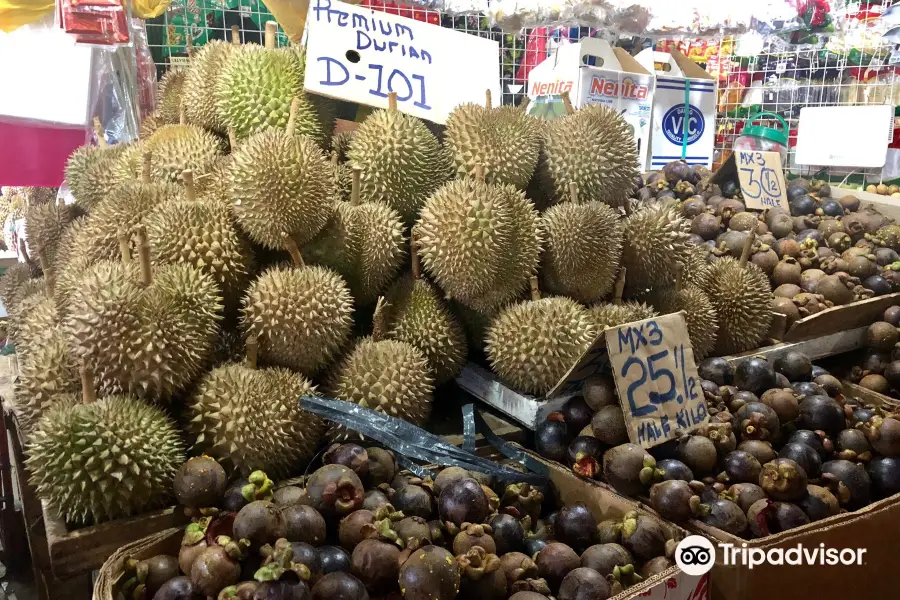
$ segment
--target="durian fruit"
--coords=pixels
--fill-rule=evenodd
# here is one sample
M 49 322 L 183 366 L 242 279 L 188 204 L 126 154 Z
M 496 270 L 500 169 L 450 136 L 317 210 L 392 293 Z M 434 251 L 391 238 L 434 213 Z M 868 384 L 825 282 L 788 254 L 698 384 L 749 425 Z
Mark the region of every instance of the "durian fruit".
M 702 360 L 710 354 L 715 346 L 719 329 L 716 311 L 709 298 L 700 288 L 692 284 L 683 285 L 678 284 L 652 290 L 648 297 L 649 301 L 660 313 L 665 314 L 683 311 L 695 359 Z
M 417 348 L 426 356 L 434 374 L 435 383 L 439 385 L 457 376 L 464 366 L 467 355 L 467 347 L 465 333 L 443 300 L 438 289 L 421 276 L 414 242 L 411 248 L 412 262 L 412 272 L 395 283 L 387 293 L 384 313 L 387 335 L 390 339 L 406 342 Z
M 180 122 L 182 114 L 183 100 L 187 71 L 183 69 L 171 68 L 163 76 L 158 83 L 155 113 L 156 119 L 162 124 L 175 124 Z
M 56 203 L 59 190 L 58 187 L 25 187 L 23 191 L 26 199 L 26 204 L 30 207 L 41 204 Z
M 8 314 L 15 310 L 15 305 L 17 300 L 21 300 L 21 291 L 26 284 L 38 275 L 27 262 L 17 262 L 6 269 L 0 278 L 0 301 L 2 301 L 6 309 Z
M 226 128 L 216 109 L 215 90 L 221 71 L 236 47 L 234 44 L 219 40 L 211 40 L 195 53 L 184 76 L 183 95 L 183 107 L 187 122 L 209 130 L 224 133 Z
M 301 102 L 294 100 L 291 110 L 292 118 L 284 131 L 271 129 L 255 134 L 240 145 L 233 153 L 229 177 L 233 212 L 240 225 L 253 241 L 270 249 L 283 249 L 286 237 L 291 237 L 300 247 L 312 240 L 324 227 L 333 213 L 332 195 L 334 187 L 332 168 L 319 147 L 308 138 L 294 135 L 297 108 Z
M 353 131 L 342 131 L 333 135 L 331 141 L 331 146 L 332 152 L 336 153 L 339 162 L 344 164 L 348 159 L 348 152 L 353 135 Z
M 132 166 L 132 156 L 137 150 L 136 144 L 117 144 L 109 147 L 100 133 L 99 146 L 82 146 L 76 149 L 68 159 L 65 170 L 65 178 L 79 207 L 86 211 L 90 210 L 107 196 L 110 190 L 119 184 L 133 177 Z
M 449 305 L 452 311 L 458 318 L 466 334 L 466 339 L 468 343 L 469 351 L 476 354 L 484 353 L 484 341 L 488 330 L 493 319 L 504 307 L 500 307 L 496 309 L 486 312 L 481 312 L 470 308 L 463 304 L 453 300 L 449 300 Z
M 26 233 L 31 247 L 40 255 L 46 256 L 46 260 L 55 261 L 58 247 L 65 228 L 75 217 L 74 208 L 61 203 L 52 202 L 41 204 L 31 204 L 26 213 Z
M 719 325 L 719 332 L 714 351 L 716 355 L 728 355 L 740 353 L 756 348 L 769 332 L 772 316 L 771 306 L 772 292 L 769 279 L 761 269 L 754 264 L 748 262 L 750 251 L 755 240 L 755 231 L 751 231 L 746 242 L 741 259 L 737 260 L 731 257 L 720 258 L 711 264 L 709 276 L 704 291 L 708 296 L 717 314 Z
M 155 181 L 179 181 L 183 171 L 190 170 L 198 176 L 211 171 L 222 152 L 222 143 L 217 136 L 195 125 L 177 124 L 160 126 L 142 145 L 143 152 L 149 152 L 153 154 L 152 176 Z
M 315 106 L 304 92 L 303 70 L 296 51 L 290 48 L 275 49 L 275 38 L 277 25 L 266 23 L 265 46 L 245 45 L 233 49 L 227 61 L 223 64 L 215 85 L 214 97 L 220 121 L 227 128 L 231 130 L 238 141 L 271 127 L 283 130 L 287 126 L 293 99 L 298 98 L 295 121 L 295 133 L 309 136 L 319 142 L 327 140 Z
M 590 313 L 598 331 L 601 331 L 627 323 L 648 319 L 660 315 L 654 307 L 641 302 L 627 301 L 618 303 L 598 303 L 590 308 Z
M 66 315 L 71 298 L 80 285 L 81 279 L 88 268 L 97 261 L 90 251 L 93 234 L 86 229 L 87 217 L 79 217 L 71 222 L 60 237 L 59 248 L 53 267 L 55 281 L 54 290 L 54 298 L 59 315 Z
M 77 360 L 70 352 L 68 341 L 61 328 L 55 327 L 49 330 L 45 330 L 37 343 L 28 349 L 27 358 L 19 357 L 19 375 L 15 384 L 15 392 L 13 396 L 13 407 L 18 419 L 19 428 L 27 437 L 42 415 L 51 409 L 66 395 L 77 394 L 80 388 Z
M 352 170 L 351 196 L 349 202 L 337 201 L 334 206 L 334 212 L 328 224 L 313 241 L 303 249 L 304 258 L 309 262 L 331 268 L 345 279 L 358 306 L 372 304 L 399 272 L 405 253 L 404 246 L 405 242 L 404 225 L 397 212 L 384 204 L 376 202 L 360 202 L 361 169 L 355 166 Z
M 304 266 L 299 250 L 290 240 L 287 245 L 294 262 L 294 267 L 274 266 L 263 273 L 251 285 L 244 299 L 243 328 L 248 336 L 255 336 L 258 341 L 260 358 L 267 363 L 291 368 L 309 377 L 334 359 L 348 341 L 352 325 L 353 299 L 345 282 L 337 273 L 324 267 Z
M 30 349 L 37 347 L 39 341 L 53 328 L 58 324 L 58 313 L 52 299 L 48 294 L 44 277 L 31 280 L 22 286 L 15 301 L 9 309 L 8 334 L 13 341 L 17 349 L 18 360 L 23 361 L 27 360 Z
M 129 243 L 126 235 L 122 236 L 122 262 L 101 261 L 89 268 L 70 303 L 66 325 L 78 353 L 88 364 L 95 364 L 102 379 L 111 381 L 131 394 L 166 402 L 195 378 L 206 365 L 213 352 L 222 308 L 222 301 L 218 287 L 211 276 L 188 264 L 171 264 L 152 269 L 145 229 L 141 225 L 136 230 L 138 242 L 140 278 L 128 253 Z
M 229 364 L 216 368 L 204 377 L 190 402 L 188 427 L 196 437 L 196 448 L 221 460 L 230 461 L 245 477 L 255 470 L 262 470 L 273 477 L 282 479 L 299 471 L 312 459 L 325 431 L 324 421 L 319 417 L 300 408 L 299 397 L 315 393 L 315 387 L 302 376 L 283 368 L 255 369 L 255 339 L 247 342 L 248 354 L 245 364 Z
M 139 140 L 146 140 L 163 124 L 157 119 L 155 112 L 144 117 L 141 121 L 139 132 Z
M 371 337 L 361 339 L 345 357 L 332 374 L 329 386 L 330 396 L 397 417 L 419 426 L 424 425 L 431 413 L 434 379 L 427 359 L 421 351 L 410 343 L 386 338 L 386 331 L 383 312 L 383 298 L 379 298 L 373 318 L 373 333 Z M 332 430 L 330 437 L 336 437 L 338 431 Z M 345 437 L 352 435 L 348 432 L 343 432 Z
M 542 215 L 542 219 L 547 238 L 542 263 L 542 286 L 550 292 L 570 297 L 584 303 L 596 302 L 612 293 L 622 249 L 623 235 L 623 224 L 616 211 L 607 205 L 596 201 L 581 204 L 577 202 L 577 191 L 572 183 L 572 201 L 553 206 Z
M 161 265 L 182 263 L 191 265 L 211 275 L 220 287 L 228 312 L 237 311 L 244 291 L 249 284 L 253 267 L 252 253 L 249 243 L 238 231 L 232 221 L 227 207 L 214 201 L 197 199 L 195 193 L 193 175 L 189 170 L 182 173 L 185 186 L 185 199 L 170 200 L 159 204 L 151 210 L 144 220 L 147 230 L 153 265 Z
M 465 179 L 449 182 L 436 191 L 428 200 L 414 229 L 424 267 L 439 286 L 452 298 L 476 310 L 487 312 L 519 297 L 527 287 L 529 278 L 537 272 L 543 236 L 539 214 L 523 194 L 511 186 L 493 186 L 478 180 Z
M 682 218 L 675 202 L 663 201 L 644 205 L 627 216 L 624 221 L 624 240 L 622 262 L 628 271 L 628 285 L 633 294 L 641 294 L 646 288 L 673 283 L 673 275 L 686 260 L 691 248 L 690 239 L 690 222 Z
M 519 108 L 502 106 L 497 108 L 491 107 L 491 95 L 488 89 L 486 106 L 468 103 L 456 107 L 450 114 L 446 122 L 445 146 L 451 150 L 459 176 L 475 177 L 476 165 L 483 166 L 485 173 L 485 180 L 490 183 L 511 185 L 522 191 L 526 188 L 536 167 L 541 147 L 541 128 L 539 123 Z
M 133 515 L 168 505 L 171 500 L 174 474 L 185 459 L 179 429 L 162 410 L 133 397 L 115 396 L 94 400 L 93 379 L 83 372 L 83 403 L 69 401 L 60 403 L 43 416 L 30 437 L 26 451 L 30 481 L 40 498 L 47 501 L 67 523 L 96 523 Z
M 363 170 L 361 197 L 366 202 L 380 201 L 397 210 L 408 225 L 413 223 L 427 199 L 434 191 L 451 177 L 453 169 L 448 154 L 421 120 L 400 112 L 396 109 L 396 93 L 389 94 L 389 109 L 377 110 L 368 116 L 354 133 L 347 153 L 352 165 L 360 166 Z
M 521 392 L 536 395 L 544 395 L 555 386 L 590 346 L 599 333 L 588 310 L 573 300 L 563 297 L 551 297 L 541 298 L 537 288 L 537 279 L 532 278 L 532 300 L 518 303 L 503 310 L 494 319 L 487 333 L 485 348 L 488 359 L 494 371 L 504 383 Z
M 710 255 L 709 248 L 704 244 L 692 245 L 683 260 L 679 274 L 686 284 L 692 284 L 703 289 L 707 285 L 710 272 L 710 263 L 708 259 Z
M 632 191 L 638 171 L 638 160 L 635 140 L 630 127 L 614 108 L 598 104 L 590 104 L 568 115 L 547 122 L 545 130 L 542 167 L 543 184 L 548 194 L 562 201 L 568 193 L 570 184 L 574 182 L 578 186 L 580 202 L 601 201 L 615 207 L 623 205 Z

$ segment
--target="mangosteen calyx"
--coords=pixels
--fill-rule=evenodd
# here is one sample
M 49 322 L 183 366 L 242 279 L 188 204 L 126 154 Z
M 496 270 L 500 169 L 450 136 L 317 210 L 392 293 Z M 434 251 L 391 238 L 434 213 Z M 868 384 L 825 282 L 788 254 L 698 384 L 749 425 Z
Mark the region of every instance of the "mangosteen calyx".
M 189 524 L 186 528 L 181 544 L 183 546 L 192 546 L 197 544 L 205 539 L 208 527 L 211 521 L 211 517 L 207 516 Z
M 656 461 L 651 454 L 647 454 L 643 460 L 643 466 L 638 475 L 639 480 L 643 486 L 648 486 L 652 483 L 661 482 L 664 478 L 665 472 L 660 469 L 656 468 Z
M 494 554 L 489 554 L 480 546 L 475 546 L 464 554 L 456 557 L 456 560 L 463 574 L 471 580 L 480 580 L 484 575 L 492 573 L 500 569 L 501 565 L 500 559 Z
M 545 496 L 540 490 L 527 483 L 515 483 L 507 486 L 501 498 L 501 507 L 515 507 L 519 509 L 520 513 L 532 515 L 538 515 Z
M 262 470 L 258 470 L 251 473 L 248 479 L 249 483 L 245 485 L 241 488 L 241 494 L 248 503 L 258 500 L 272 500 L 274 488 L 274 483 Z
M 533 579 L 518 580 L 512 583 L 513 593 L 524 592 L 532 592 L 549 597 L 552 592 L 546 580 L 542 578 Z
M 250 548 L 251 544 L 248 540 L 244 539 L 236 541 L 228 536 L 221 535 L 216 538 L 215 543 L 223 548 L 230 558 L 236 561 L 240 561 L 246 558 L 248 549 Z
M 403 549 L 405 544 L 393 527 L 394 520 L 391 517 L 379 519 L 361 526 L 361 532 L 364 539 L 377 539 L 385 542 L 392 543 Z M 400 514 L 402 519 L 402 513 L 394 513 Z
M 822 473 L 820 480 L 821 485 L 830 491 L 837 499 L 840 505 L 845 505 L 851 501 L 851 491 L 849 487 L 835 475 L 831 473 Z
M 259 582 L 270 581 L 290 580 L 296 583 L 300 581 L 309 581 L 311 577 L 311 572 L 305 564 L 293 562 L 294 552 L 291 544 L 287 539 L 281 538 L 273 545 L 268 544 L 260 548 L 260 554 L 266 557 L 262 567 L 255 572 L 254 579 Z
M 614 580 L 614 581 L 620 583 L 623 588 L 627 588 L 642 581 L 644 579 L 635 570 L 633 565 L 615 566 L 610 577 Z

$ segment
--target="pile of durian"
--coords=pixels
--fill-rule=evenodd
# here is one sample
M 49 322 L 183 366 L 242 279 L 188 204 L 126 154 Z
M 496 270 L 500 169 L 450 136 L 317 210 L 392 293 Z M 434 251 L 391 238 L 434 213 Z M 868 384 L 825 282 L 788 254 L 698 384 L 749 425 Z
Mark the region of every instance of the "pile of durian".
M 274 48 L 274 31 L 268 27 L 265 47 L 211 42 L 196 53 L 187 69 L 166 73 L 156 111 L 136 143 L 81 147 L 70 157 L 65 175 L 75 204 L 33 201 L 25 210 L 32 259 L 9 270 L 0 283 L 21 368 L 13 403 L 26 437 L 27 467 L 38 493 L 72 524 L 101 522 L 168 504 L 173 475 L 186 454 L 206 453 L 244 476 L 258 469 L 280 478 L 301 472 L 324 441 L 355 436 L 298 408 L 303 394 L 326 394 L 423 425 L 431 414 L 433 389 L 457 376 L 471 352 L 482 353 L 503 382 L 525 393 L 545 394 L 605 327 L 671 311 L 685 310 L 696 356 L 754 348 L 768 332 L 771 291 L 765 273 L 748 261 L 724 258 L 709 264 L 704 249 L 691 243 L 689 224 L 675 200 L 634 201 L 638 183 L 636 148 L 628 124 L 612 109 L 590 105 L 554 121 L 539 121 L 512 107 L 459 105 L 437 137 L 424 122 L 398 111 L 394 94 L 388 109 L 375 111 L 352 133 L 333 136 L 334 105 L 303 92 L 305 57 L 302 47 Z

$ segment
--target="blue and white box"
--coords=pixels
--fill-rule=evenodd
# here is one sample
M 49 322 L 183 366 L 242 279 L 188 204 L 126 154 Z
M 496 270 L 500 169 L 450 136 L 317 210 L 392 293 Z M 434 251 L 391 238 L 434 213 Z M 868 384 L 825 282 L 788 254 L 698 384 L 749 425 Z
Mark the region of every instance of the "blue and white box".
M 716 99 L 717 95 L 717 80 L 712 76 L 677 50 L 671 53 L 655 51 L 651 48 L 643 50 L 635 58 L 647 70 L 656 74 L 656 81 L 651 120 L 650 146 L 646 166 L 647 170 L 658 170 L 671 161 L 683 159 L 690 164 L 711 167 L 714 155 Z

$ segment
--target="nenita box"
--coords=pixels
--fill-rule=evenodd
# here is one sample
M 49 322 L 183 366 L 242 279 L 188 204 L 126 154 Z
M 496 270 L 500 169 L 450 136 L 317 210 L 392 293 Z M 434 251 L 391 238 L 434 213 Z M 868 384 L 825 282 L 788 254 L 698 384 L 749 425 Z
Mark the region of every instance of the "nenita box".
M 654 77 L 622 48 L 612 48 L 607 42 L 592 38 L 587 38 L 578 43 L 562 45 L 550 56 L 532 70 L 528 78 L 529 114 L 553 119 L 566 113 L 561 94 L 567 91 L 574 108 L 590 104 L 601 104 L 612 107 L 624 118 L 631 128 L 637 145 L 639 169 L 646 163 L 650 131 L 650 120 L 654 83 Z
M 635 58 L 643 68 L 656 74 L 656 82 L 653 100 L 649 149 L 649 158 L 646 163 L 646 170 L 658 170 L 671 161 L 682 159 L 692 165 L 712 166 L 714 150 L 716 99 L 716 79 L 677 50 L 670 53 L 655 51 L 651 48 L 643 50 Z

